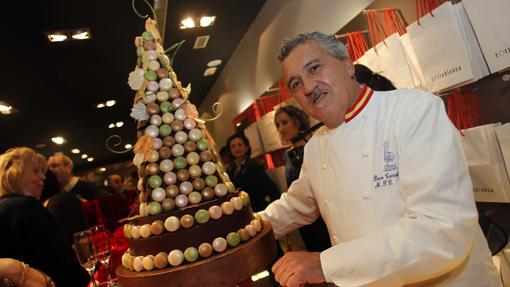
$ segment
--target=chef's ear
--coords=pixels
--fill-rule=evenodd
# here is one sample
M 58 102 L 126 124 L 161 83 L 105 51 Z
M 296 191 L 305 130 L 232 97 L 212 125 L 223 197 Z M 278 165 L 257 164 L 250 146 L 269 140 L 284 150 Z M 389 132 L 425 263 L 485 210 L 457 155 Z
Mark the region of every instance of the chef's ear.
M 348 75 L 351 79 L 355 79 L 355 70 L 354 65 L 351 58 L 349 57 L 348 57 L 344 59 L 343 58 L 342 62 L 346 71 Z

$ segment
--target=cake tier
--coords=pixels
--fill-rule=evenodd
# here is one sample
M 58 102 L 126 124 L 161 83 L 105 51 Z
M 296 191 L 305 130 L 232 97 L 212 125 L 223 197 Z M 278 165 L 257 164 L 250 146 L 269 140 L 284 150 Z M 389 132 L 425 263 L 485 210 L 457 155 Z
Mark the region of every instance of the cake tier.
M 141 272 L 130 271 L 121 266 L 116 269 L 117 276 L 121 287 L 159 286 L 164 287 L 194 286 L 225 287 L 235 286 L 241 281 L 250 278 L 250 276 L 270 267 L 277 253 L 276 244 L 272 229 L 269 223 L 264 223 L 262 231 L 255 237 L 233 249 L 228 249 L 224 252 L 212 257 L 193 263 L 166 269 Z
M 175 249 L 184 250 L 189 247 L 196 247 L 205 242 L 211 243 L 216 237 L 224 237 L 231 232 L 235 232 L 249 224 L 254 217 L 251 207 L 249 205 L 239 210 L 234 211 L 231 215 L 224 215 L 217 220 L 210 219 L 206 224 L 194 224 L 191 228 L 187 229 L 181 227 L 179 230 L 172 232 L 165 232 L 161 235 L 157 235 L 146 238 L 132 239 L 128 239 L 128 244 L 131 255 L 136 256 L 156 255 L 160 252 L 169 252 Z M 179 218 L 187 214 L 193 216 L 200 209 L 207 209 L 214 205 L 220 206 L 223 202 L 227 201 L 236 195 L 231 194 L 224 197 L 216 199 L 163 214 L 135 219 L 130 223 L 137 225 L 150 224 L 156 220 L 160 220 L 164 222 L 169 216 L 175 216 Z

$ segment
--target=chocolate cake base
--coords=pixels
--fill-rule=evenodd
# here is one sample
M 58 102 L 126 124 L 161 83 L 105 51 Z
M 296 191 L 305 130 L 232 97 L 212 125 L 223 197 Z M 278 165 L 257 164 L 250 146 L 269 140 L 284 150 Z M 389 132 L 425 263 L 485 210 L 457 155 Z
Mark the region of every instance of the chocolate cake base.
M 142 286 L 147 287 L 157 286 L 164 287 L 186 287 L 197 286 L 220 287 L 234 287 L 240 282 L 259 272 L 269 268 L 277 254 L 276 242 L 271 227 L 269 223 L 265 223 L 262 231 L 255 237 L 235 248 L 210 258 L 204 259 L 197 262 L 181 266 L 158 270 L 139 272 L 126 270 L 123 266 L 119 266 L 116 270 L 119 286 L 124 287 L 138 287 Z

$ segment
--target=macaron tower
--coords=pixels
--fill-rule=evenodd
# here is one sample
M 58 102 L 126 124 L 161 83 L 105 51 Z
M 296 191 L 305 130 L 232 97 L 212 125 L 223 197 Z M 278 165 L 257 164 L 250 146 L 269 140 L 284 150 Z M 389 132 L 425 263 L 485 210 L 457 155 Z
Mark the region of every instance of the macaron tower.
M 205 121 L 199 118 L 195 106 L 188 101 L 190 85 L 184 88 L 171 66 L 171 60 L 165 53 L 155 21 L 148 17 L 143 34 L 135 39 L 137 62 L 135 69 L 129 75 L 128 84 L 136 92 L 131 115 L 137 122 L 137 141 L 135 145 L 133 163 L 138 168 L 139 213 L 124 226 L 125 235 L 128 240 L 129 248 L 122 257 L 122 265 L 116 270 L 121 286 L 202 286 L 230 286 L 264 269 L 277 255 L 271 226 L 255 216 L 251 209 L 248 194 L 235 188 L 222 166 L 214 146 L 214 142 L 205 127 Z

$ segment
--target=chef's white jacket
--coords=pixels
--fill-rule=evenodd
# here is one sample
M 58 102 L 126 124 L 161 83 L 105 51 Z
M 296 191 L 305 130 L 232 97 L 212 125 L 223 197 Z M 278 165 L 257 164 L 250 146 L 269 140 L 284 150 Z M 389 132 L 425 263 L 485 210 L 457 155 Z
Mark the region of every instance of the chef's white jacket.
M 458 133 L 447 117 L 442 99 L 426 92 L 414 90 L 401 90 L 372 93 L 365 87 L 356 104 L 349 110 L 344 123 L 335 129 L 320 128 L 305 147 L 305 155 L 300 176 L 280 198 L 268 206 L 260 215 L 271 223 L 277 238 L 303 225 L 310 224 L 321 214 L 327 225 L 333 246 L 321 253 L 321 263 L 326 280 L 342 287 L 359 286 L 501 286 L 501 281 L 494 265 L 485 239 L 478 224 L 471 182 Z

